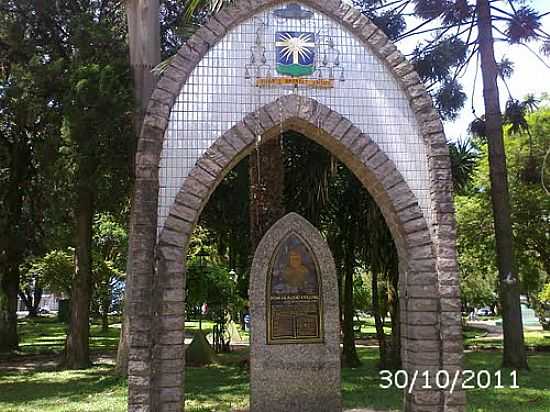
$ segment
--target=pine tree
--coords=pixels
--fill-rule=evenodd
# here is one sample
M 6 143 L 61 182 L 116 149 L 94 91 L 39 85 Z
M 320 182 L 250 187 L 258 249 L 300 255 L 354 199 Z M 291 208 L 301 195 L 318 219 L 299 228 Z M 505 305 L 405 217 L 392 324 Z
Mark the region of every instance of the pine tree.
M 358 3 L 365 13 L 376 16 L 399 15 L 410 12 L 422 20 L 411 29 L 404 27 L 392 37 L 398 41 L 415 36 L 433 35 L 429 42 L 420 42 L 410 56 L 418 72 L 432 94 L 436 105 L 444 119 L 453 119 L 464 104 L 466 97 L 459 82 L 460 76 L 476 58 L 481 62 L 485 115 L 478 118 L 476 124 L 477 130 L 482 129 L 489 144 L 491 180 L 491 191 L 497 250 L 497 262 L 500 280 L 500 297 L 503 315 L 504 343 L 503 366 L 518 368 L 527 368 L 519 299 L 519 286 L 515 263 L 507 178 L 506 161 L 502 135 L 503 116 L 501 112 L 497 79 L 506 75 L 510 68 L 509 64 L 497 64 L 494 52 L 495 34 L 512 45 L 523 45 L 534 53 L 528 42 L 538 40 L 543 42 L 542 52 L 550 50 L 550 37 L 541 27 L 542 14 L 521 0 L 415 0 L 411 2 L 406 0 L 363 0 Z

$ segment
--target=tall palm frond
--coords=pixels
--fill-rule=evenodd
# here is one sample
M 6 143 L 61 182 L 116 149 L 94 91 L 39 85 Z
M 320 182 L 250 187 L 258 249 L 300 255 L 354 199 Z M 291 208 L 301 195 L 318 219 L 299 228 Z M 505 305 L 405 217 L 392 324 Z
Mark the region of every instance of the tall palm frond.
M 506 104 L 504 116 L 504 122 L 510 125 L 510 132 L 513 134 L 517 134 L 524 130 L 528 130 L 528 125 L 526 117 L 526 107 L 523 102 L 515 99 L 510 99 Z
M 222 7 L 226 4 L 231 3 L 231 0 L 191 0 L 186 4 L 186 8 L 185 15 L 187 20 L 192 21 L 197 15 L 206 11 L 208 15 L 214 14 L 220 11 Z
M 464 139 L 466 140 L 459 140 L 456 142 L 449 143 L 449 150 L 451 162 L 451 166 L 453 181 L 453 185 L 455 192 L 461 194 L 465 192 L 473 176 L 479 156 L 477 149 L 472 144 L 470 140 Z
M 178 20 L 173 29 L 175 36 L 182 42 L 184 42 L 192 36 L 200 26 L 206 22 L 208 17 L 220 11 L 223 6 L 232 2 L 232 0 L 189 0 L 185 5 L 183 12 L 183 20 Z M 161 77 L 168 67 L 169 67 L 172 57 L 168 57 L 159 63 L 152 71 L 157 78 Z

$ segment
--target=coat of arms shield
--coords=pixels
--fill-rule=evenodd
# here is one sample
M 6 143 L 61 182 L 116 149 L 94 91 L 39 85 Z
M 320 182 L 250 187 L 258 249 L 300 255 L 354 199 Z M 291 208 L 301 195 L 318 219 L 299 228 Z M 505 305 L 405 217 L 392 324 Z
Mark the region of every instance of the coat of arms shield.
M 299 77 L 311 75 L 315 72 L 315 62 L 316 46 L 314 33 L 306 32 L 276 32 L 276 41 L 277 71 L 280 74 L 295 77 Z

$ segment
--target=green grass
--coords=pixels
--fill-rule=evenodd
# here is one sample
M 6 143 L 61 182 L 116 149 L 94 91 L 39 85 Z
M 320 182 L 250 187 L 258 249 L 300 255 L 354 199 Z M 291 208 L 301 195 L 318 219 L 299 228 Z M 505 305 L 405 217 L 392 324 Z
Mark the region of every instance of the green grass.
M 43 412 L 86 411 L 126 411 L 127 387 L 126 381 L 113 376 L 113 366 L 103 364 L 84 371 L 44 371 L 0 372 L 0 411 L 27 412 L 39 410 Z M 227 412 L 248 406 L 249 376 L 238 364 L 246 352 L 235 352 L 219 356 L 218 364 L 203 368 L 186 368 L 186 410 L 193 412 Z M 518 374 L 520 389 L 477 389 L 468 391 L 469 411 L 481 412 L 500 411 L 505 404 L 508 411 L 519 412 L 550 412 L 550 353 L 537 353 L 529 355 L 530 371 Z M 402 392 L 394 388 L 385 390 L 379 387 L 380 381 L 376 367 L 379 352 L 372 348 L 359 348 L 362 364 L 359 368 L 342 370 L 342 390 L 345 408 L 356 408 L 367 407 L 381 410 L 400 409 Z M 65 326 L 50 318 L 31 319 L 20 322 L 21 349 L 25 354 L 44 353 L 55 354 L 62 350 L 65 337 Z M 476 370 L 486 369 L 492 372 L 497 371 L 501 356 L 499 352 L 475 352 L 466 354 L 466 368 Z M 102 333 L 98 325 L 92 325 L 91 350 L 115 350 L 118 340 L 118 325 L 111 327 L 107 333 Z M 479 346 L 498 346 L 500 339 L 488 338 L 483 331 L 466 328 L 465 333 L 466 342 Z M 529 345 L 549 345 L 550 332 L 526 332 L 526 340 Z M 362 334 L 369 335 L 375 331 L 368 318 L 362 329 Z M 198 322 L 187 322 L 187 330 L 192 332 L 198 329 Z M 509 371 L 503 370 L 503 384 L 510 386 Z M 203 321 L 203 331 L 212 330 L 212 322 Z
M 355 324 L 360 323 L 361 327 L 360 332 L 356 332 L 356 339 L 367 339 L 371 338 L 376 339 L 376 330 L 374 318 L 370 316 L 366 316 L 362 317 L 360 321 L 355 321 Z M 390 336 L 391 334 L 391 326 L 387 325 L 384 328 L 384 334 Z
M 32 319 L 24 319 L 19 322 L 20 351 L 24 353 L 34 354 L 59 353 L 63 350 L 66 336 L 66 325 L 60 323 L 53 317 L 41 317 Z M 112 350 L 116 350 L 118 344 L 120 329 L 120 324 L 111 325 L 107 332 L 102 332 L 100 326 L 93 324 L 90 330 L 91 335 L 90 342 L 91 350 L 107 351 Z
M 0 410 L 14 412 L 69 412 L 122 411 L 126 409 L 127 395 L 127 387 L 126 382 L 112 375 L 112 366 L 99 366 L 88 370 L 82 371 L 32 372 L 0 374 Z
M 126 382 L 113 376 L 111 366 L 102 365 L 85 371 L 25 372 L 0 373 L 0 411 L 27 412 L 39 410 L 43 412 L 87 411 L 124 411 L 126 407 Z M 193 412 L 224 412 L 248 406 L 249 376 L 237 365 L 243 353 L 232 353 L 221 357 L 220 364 L 204 368 L 188 368 L 186 372 L 186 410 Z M 531 371 L 519 373 L 519 389 L 477 389 L 468 391 L 469 411 L 481 412 L 500 411 L 504 406 L 508 411 L 521 412 L 550 412 L 550 354 L 531 354 L 529 360 Z M 345 408 L 366 407 L 381 409 L 400 409 L 402 393 L 397 389 L 384 390 L 379 388 L 378 372 L 375 367 L 378 355 L 376 349 L 359 349 L 363 363 L 360 368 L 343 371 L 343 383 L 342 388 Z M 493 372 L 499 368 L 500 354 L 496 352 L 466 354 L 466 368 L 475 370 L 486 369 Z M 503 370 L 503 383 L 510 384 L 509 371 Z
M 504 389 L 475 389 L 467 391 L 469 411 L 481 412 L 500 411 L 504 408 L 508 411 L 519 412 L 550 412 L 550 353 L 529 355 L 530 372 L 518 372 L 518 381 L 519 389 L 512 389 L 508 387 Z M 493 373 L 500 369 L 501 354 L 497 352 L 473 353 L 466 354 L 466 368 L 474 370 L 487 370 Z M 510 370 L 502 368 L 503 386 L 510 386 L 512 381 L 510 377 Z
M 483 349 L 487 349 L 491 348 L 496 349 L 502 349 L 503 345 L 503 341 L 501 337 L 497 337 L 487 336 L 487 332 L 476 328 L 466 327 L 464 330 L 465 343 L 466 347 L 473 347 Z M 524 332 L 525 343 L 530 349 L 543 348 L 550 348 L 550 331 L 532 331 L 528 330 Z
M 199 331 L 199 320 L 190 320 L 192 321 L 186 320 L 185 325 L 186 332 L 193 333 Z M 211 333 L 215 324 L 213 321 L 207 320 L 202 320 L 202 331 L 206 333 L 207 335 Z M 243 342 L 248 342 L 250 335 L 248 331 L 242 331 L 240 324 L 236 324 Z
M 197 320 L 192 320 L 194 321 L 187 320 L 185 323 L 185 327 L 186 331 L 193 332 L 198 331 L 199 329 L 199 321 Z M 208 334 L 212 332 L 214 326 L 214 322 L 207 320 L 202 320 L 202 331 Z
M 467 327 L 463 327 L 463 335 L 465 344 L 467 345 L 476 340 L 483 337 L 487 336 L 487 332 L 483 330 L 466 326 Z
M 381 389 L 377 367 L 376 365 L 379 359 L 378 350 L 370 348 L 360 348 L 358 352 L 362 362 L 360 367 L 353 369 L 342 369 L 342 392 L 345 408 L 352 408 L 367 407 L 381 410 L 396 409 L 400 409 L 402 397 L 402 392 L 396 388 Z
M 218 355 L 218 364 L 202 368 L 187 368 L 185 381 L 186 383 L 186 411 L 195 412 L 208 412 L 212 411 L 221 412 L 229 412 L 235 409 L 240 409 L 248 407 L 249 385 L 249 374 L 239 366 L 239 362 L 246 354 L 235 352 L 230 354 Z

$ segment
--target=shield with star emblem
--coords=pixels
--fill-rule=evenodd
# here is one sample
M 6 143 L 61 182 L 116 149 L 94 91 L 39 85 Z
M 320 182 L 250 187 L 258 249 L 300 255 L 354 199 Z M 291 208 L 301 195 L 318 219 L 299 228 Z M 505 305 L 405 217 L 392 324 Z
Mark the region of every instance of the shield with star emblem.
M 315 70 L 315 56 L 316 46 L 314 33 L 302 32 L 276 32 L 276 39 L 277 71 L 280 74 L 295 77 L 307 76 L 313 74 Z

